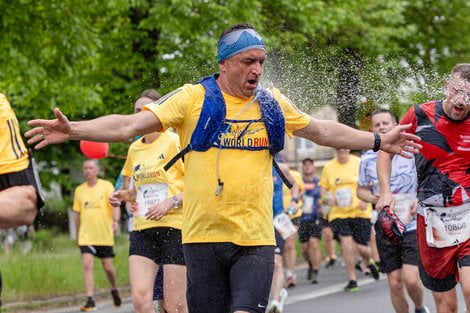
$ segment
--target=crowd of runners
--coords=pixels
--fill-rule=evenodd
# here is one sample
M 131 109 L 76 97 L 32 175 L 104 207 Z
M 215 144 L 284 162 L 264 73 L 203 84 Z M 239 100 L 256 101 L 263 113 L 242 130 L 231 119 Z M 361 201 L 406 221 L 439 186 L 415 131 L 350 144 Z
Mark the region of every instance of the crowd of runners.
M 356 130 L 336 122 L 316 119 L 302 112 L 277 89 L 263 89 L 259 83 L 266 55 L 266 48 L 261 37 L 249 24 L 241 23 L 228 28 L 220 37 L 218 43 L 219 74 L 202 78 L 197 84 L 187 84 L 163 97 L 153 90 L 144 91 L 135 102 L 135 114 L 105 116 L 89 121 L 71 122 L 56 108 L 54 120 L 35 120 L 28 122 L 34 128 L 25 134 L 37 149 L 70 140 L 113 142 L 133 138 L 122 173 L 124 184 L 117 190 L 107 181 L 98 178 L 99 164 L 94 160 L 86 160 L 83 165 L 85 182 L 76 189 L 73 208 L 76 213 L 77 238 L 82 258 L 84 287 L 88 298 L 80 311 L 96 311 L 93 293 L 93 258 L 100 258 L 109 281 L 114 304 L 119 307 L 121 299 L 116 287 L 113 245 L 122 203 L 127 202 L 132 222 L 130 230 L 129 266 L 132 301 L 136 312 L 263 312 L 282 313 L 289 288 L 295 288 L 297 282 L 295 241 L 299 240 L 303 257 L 308 264 L 305 275 L 312 284 L 322 284 L 319 273 L 343 263 L 346 269 L 345 292 L 359 291 L 356 274 L 357 268 L 378 280 L 382 272 L 387 276 L 392 304 L 396 312 L 410 312 L 405 294 L 411 298 L 415 312 L 431 312 L 423 304 L 423 285 L 433 292 L 437 313 L 457 312 L 455 284 L 461 282 L 467 311 L 470 307 L 470 229 L 467 224 L 470 220 L 470 64 L 456 65 L 445 83 L 446 98 L 411 107 L 399 123 L 391 111 L 380 109 L 372 113 L 372 132 Z M 0 229 L 31 223 L 43 202 L 32 159 L 21 139 L 16 118 L 4 96 L 0 100 L 1 133 L 0 152 Z M 336 156 L 324 165 L 320 174 L 316 175 L 315 159 L 307 158 L 302 161 L 300 174 L 287 165 L 298 166 L 281 155 L 285 135 L 304 137 L 318 144 L 335 148 Z M 322 267 L 321 239 L 326 249 Z M 362 151 L 360 158 L 350 151 Z

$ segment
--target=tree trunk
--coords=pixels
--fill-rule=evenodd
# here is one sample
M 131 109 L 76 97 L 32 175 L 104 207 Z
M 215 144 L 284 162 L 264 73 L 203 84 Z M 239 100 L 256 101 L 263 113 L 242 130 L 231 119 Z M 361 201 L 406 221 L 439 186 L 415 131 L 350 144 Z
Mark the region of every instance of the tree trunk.
M 336 106 L 338 114 L 338 121 L 352 127 L 356 128 L 356 119 L 357 99 L 359 91 L 360 77 L 360 71 L 362 67 L 362 60 L 359 54 L 353 49 L 348 48 L 344 52 L 344 54 L 338 65 L 338 83 L 336 93 L 337 93 L 336 102 Z

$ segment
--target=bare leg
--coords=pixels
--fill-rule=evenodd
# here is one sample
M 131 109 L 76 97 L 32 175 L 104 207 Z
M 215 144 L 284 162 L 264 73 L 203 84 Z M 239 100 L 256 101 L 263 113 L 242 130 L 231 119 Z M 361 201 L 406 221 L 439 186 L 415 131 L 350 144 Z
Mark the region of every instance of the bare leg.
M 460 281 L 462 288 L 465 302 L 466 306 L 466 311 L 470 313 L 470 267 L 466 266 L 462 266 L 464 267 L 461 267 L 460 276 Z
M 37 196 L 35 188 L 29 185 L 22 186 L 16 186 L 0 191 L 0 229 L 5 229 L 25 225 L 29 225 L 33 223 L 37 212 Z
M 418 266 L 411 265 L 407 264 L 403 264 L 402 269 L 402 275 L 405 286 L 408 293 L 416 308 L 422 308 L 424 304 L 423 303 L 423 286 L 420 279 Z
M 272 285 L 271 290 L 271 296 L 272 300 L 279 301 L 280 301 L 280 294 L 284 281 L 283 264 L 281 255 L 277 254 L 275 254 L 274 262 L 275 262 L 274 268 Z
M 84 253 L 83 252 L 82 257 L 82 258 L 83 280 L 86 294 L 87 297 L 93 297 L 94 293 L 94 283 L 93 270 L 94 256 L 90 253 Z
M 158 267 L 153 261 L 145 257 L 135 255 L 131 255 L 129 258 L 129 267 L 132 302 L 137 313 L 154 313 L 153 302 L 153 288 Z
M 101 259 L 102 263 L 104 269 L 108 280 L 111 286 L 111 289 L 117 289 L 116 282 L 116 277 L 115 268 L 113 264 L 113 259 L 111 258 L 105 258 Z
M 445 292 L 434 292 L 433 290 L 433 295 L 435 302 L 437 313 L 457 313 L 458 311 L 457 298 L 456 293 L 456 289 L 455 287 L 450 290 Z
M 370 240 L 369 244 L 371 252 L 371 257 L 376 261 L 380 261 L 380 257 L 378 251 L 376 242 L 376 238 L 375 233 L 373 227 L 371 227 L 371 231 Z
M 353 240 L 352 236 L 340 236 L 341 247 L 342 251 L 343 258 L 346 265 L 347 272 L 348 274 L 349 280 L 353 280 L 355 281 L 357 280 L 355 271 L 355 267 L 354 260 L 356 249 L 355 250 L 356 245 L 354 241 Z
M 164 295 L 164 299 L 165 311 L 169 313 L 188 313 L 188 308 L 186 298 L 186 288 L 187 284 L 186 273 L 186 266 L 182 265 L 167 264 L 163 265 L 164 269 L 164 277 L 163 281 Z
M 322 238 L 324 238 L 325 242 L 325 247 L 329 258 L 332 259 L 336 259 L 335 244 L 335 242 L 333 234 L 331 227 L 324 227 L 322 231 Z
M 287 270 L 292 274 L 295 270 L 296 256 L 295 245 L 295 241 L 297 237 L 297 233 L 296 233 L 286 239 L 285 242 L 284 257 L 285 255 L 285 265 Z
M 404 286 L 402 278 L 402 268 L 394 271 L 387 274 L 388 281 L 390 292 L 391 300 L 396 313 L 408 313 L 409 311 L 408 305 L 406 297 L 404 290 Z

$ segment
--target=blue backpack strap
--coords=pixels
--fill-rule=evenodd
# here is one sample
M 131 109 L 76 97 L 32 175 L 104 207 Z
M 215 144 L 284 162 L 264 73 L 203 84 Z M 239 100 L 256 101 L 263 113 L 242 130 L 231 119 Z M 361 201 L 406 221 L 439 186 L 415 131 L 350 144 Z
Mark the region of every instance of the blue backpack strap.
M 200 79 L 198 82 L 204 86 L 205 90 L 205 96 L 198 122 L 195 129 L 192 134 L 189 144 L 169 161 L 164 167 L 165 171 L 166 171 L 179 159 L 192 150 L 201 152 L 206 151 L 210 148 L 218 132 L 217 131 L 223 123 L 226 113 L 225 102 L 216 81 L 218 74 L 217 74 Z
M 278 102 L 266 89 L 260 88 L 259 93 L 258 99 L 262 115 L 265 120 L 265 125 L 267 132 L 270 146 L 269 149 L 271 155 L 274 156 L 284 148 L 284 143 L 285 121 L 282 111 Z
M 218 74 L 206 77 L 198 81 L 205 87 L 205 98 L 202 107 L 201 113 L 196 127 L 191 137 L 190 143 L 192 150 L 201 152 L 206 151 L 211 147 L 215 136 L 217 136 L 219 128 L 223 125 L 226 113 L 225 102 L 216 81 Z

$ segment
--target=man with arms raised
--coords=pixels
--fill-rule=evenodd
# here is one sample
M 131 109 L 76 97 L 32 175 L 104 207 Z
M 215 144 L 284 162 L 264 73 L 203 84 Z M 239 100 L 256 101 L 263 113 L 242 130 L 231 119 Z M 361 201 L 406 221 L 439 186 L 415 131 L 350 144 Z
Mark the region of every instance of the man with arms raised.
M 97 141 L 121 141 L 134 136 L 173 127 L 177 128 L 185 153 L 185 198 L 183 210 L 183 245 L 188 274 L 188 304 L 190 312 L 264 312 L 267 306 L 274 265 L 274 231 L 272 215 L 273 180 L 272 176 L 273 156 L 282 149 L 284 134 L 302 136 L 323 145 L 361 149 L 379 148 L 394 153 L 413 151 L 421 146 L 413 141 L 420 138 L 404 133 L 407 126 L 396 127 L 392 132 L 381 136 L 352 129 L 336 122 L 316 120 L 301 112 L 276 89 L 269 91 L 260 87 L 259 82 L 266 57 L 266 48 L 259 34 L 249 24 L 241 23 L 228 28 L 221 36 L 218 43 L 218 61 L 220 74 L 202 79 L 199 84 L 183 86 L 156 103 L 148 105 L 143 112 L 131 116 L 111 115 L 90 121 L 70 122 L 59 110 L 55 110 L 56 120 L 31 120 L 30 125 L 39 127 L 29 131 L 30 143 L 38 142 L 37 148 L 71 139 L 86 138 Z
M 425 287 L 432 290 L 438 313 L 458 312 L 455 285 L 460 280 L 464 295 L 467 311 L 470 311 L 470 220 L 470 64 L 458 64 L 452 71 L 450 79 L 445 82 L 446 99 L 433 101 L 418 105 L 412 106 L 401 120 L 401 124 L 413 124 L 408 132 L 421 136 L 424 148 L 415 158 L 418 177 L 417 237 L 420 257 L 420 276 Z M 395 205 L 390 185 L 392 154 L 380 152 L 377 165 L 381 195 L 377 204 L 378 210 L 389 204 L 393 210 Z M 441 229 L 439 224 L 444 224 Z

